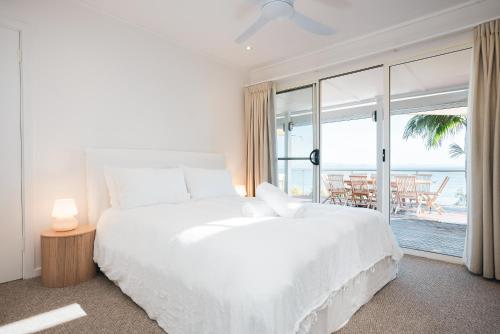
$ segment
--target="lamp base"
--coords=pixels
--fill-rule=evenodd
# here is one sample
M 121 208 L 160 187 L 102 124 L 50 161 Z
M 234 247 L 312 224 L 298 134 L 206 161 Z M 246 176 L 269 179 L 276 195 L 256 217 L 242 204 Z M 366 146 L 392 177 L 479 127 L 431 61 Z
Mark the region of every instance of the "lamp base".
M 58 219 L 54 219 L 52 225 L 52 229 L 59 232 L 68 231 L 75 229 L 78 225 L 78 221 L 77 219 L 73 217 L 68 217 L 70 218 Z

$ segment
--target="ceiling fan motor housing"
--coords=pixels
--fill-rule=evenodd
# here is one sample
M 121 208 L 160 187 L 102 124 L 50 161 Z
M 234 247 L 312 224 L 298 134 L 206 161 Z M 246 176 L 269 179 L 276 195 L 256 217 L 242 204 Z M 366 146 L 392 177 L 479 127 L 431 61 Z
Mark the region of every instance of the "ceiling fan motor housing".
M 293 0 L 263 0 L 262 3 L 262 16 L 269 20 L 276 19 L 287 18 L 291 18 L 294 13 Z

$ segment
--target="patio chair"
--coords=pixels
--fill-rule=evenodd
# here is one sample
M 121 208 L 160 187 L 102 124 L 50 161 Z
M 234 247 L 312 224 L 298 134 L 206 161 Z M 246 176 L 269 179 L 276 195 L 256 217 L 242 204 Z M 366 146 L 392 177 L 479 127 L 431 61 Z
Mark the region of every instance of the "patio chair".
M 398 175 L 391 175 L 390 187 L 391 211 L 394 212 L 396 211 L 397 200 L 396 197 L 397 190 L 395 178 Z
M 377 199 L 377 174 L 370 174 L 369 178 L 368 179 L 368 188 L 371 193 L 372 206 L 370 206 L 374 209 L 376 209 Z
M 449 176 L 446 176 L 443 180 L 437 191 L 433 192 L 426 192 L 422 193 L 422 198 L 425 203 L 426 207 L 430 210 L 428 211 L 431 212 L 432 208 L 435 208 L 439 214 L 443 214 L 444 210 L 437 202 L 437 200 L 443 191 L 447 184 L 449 180 Z
M 374 192 L 370 190 L 369 184 L 368 183 L 368 179 L 366 175 L 350 175 L 351 191 L 351 201 L 353 206 L 361 207 L 374 208 L 375 206 L 374 196 Z
M 327 174 L 322 178 L 329 196 L 322 202 L 325 203 L 329 200 L 331 204 L 335 204 L 346 205 L 348 200 L 348 196 L 347 191 L 345 187 L 344 180 L 344 175 L 332 174 Z
M 416 212 L 419 213 L 421 204 L 419 199 L 419 195 L 417 191 L 416 184 L 416 176 L 412 175 L 399 175 L 395 177 L 396 190 L 395 195 L 396 205 L 394 209 L 394 213 L 397 213 L 400 209 L 405 208 L 403 209 L 413 208 L 413 204 L 417 205 L 416 206 Z
M 432 174 L 424 174 L 418 173 L 416 174 L 415 174 L 417 182 L 416 183 L 417 192 L 419 193 L 430 192 L 430 188 L 432 183 Z

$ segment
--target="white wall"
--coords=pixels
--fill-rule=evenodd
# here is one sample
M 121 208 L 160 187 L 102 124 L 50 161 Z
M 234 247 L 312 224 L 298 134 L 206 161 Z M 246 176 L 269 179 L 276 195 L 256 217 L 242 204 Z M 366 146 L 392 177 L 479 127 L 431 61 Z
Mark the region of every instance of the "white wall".
M 244 73 L 207 57 L 184 50 L 154 35 L 90 10 L 73 1 L 55 0 L 0 0 L 0 23 L 7 23 L 21 29 L 23 36 L 23 59 L 25 174 L 25 195 L 26 199 L 24 277 L 36 274 L 40 265 L 39 232 L 51 225 L 50 211 L 55 198 L 75 197 L 80 212 L 78 218 L 82 223 L 86 221 L 86 206 L 84 152 L 85 147 L 124 148 L 154 148 L 224 153 L 236 183 L 243 183 L 243 100 L 242 87 L 245 80 Z

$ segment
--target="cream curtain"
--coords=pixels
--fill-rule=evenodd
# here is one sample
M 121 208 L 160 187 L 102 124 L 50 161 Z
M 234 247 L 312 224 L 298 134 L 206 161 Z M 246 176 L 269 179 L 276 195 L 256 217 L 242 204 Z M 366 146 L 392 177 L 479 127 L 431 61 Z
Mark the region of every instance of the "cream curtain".
M 269 82 L 245 88 L 245 133 L 246 155 L 246 186 L 248 196 L 254 196 L 256 186 L 265 181 L 271 183 L 275 183 L 275 173 L 276 175 L 275 160 L 274 136 L 275 130 L 274 122 L 273 89 L 273 84 Z
M 500 279 L 500 20 L 495 20 L 476 27 L 474 31 L 474 58 L 472 86 L 472 112 L 470 118 L 470 169 L 469 224 L 467 236 L 466 256 L 466 264 L 470 271 L 488 278 Z

